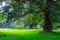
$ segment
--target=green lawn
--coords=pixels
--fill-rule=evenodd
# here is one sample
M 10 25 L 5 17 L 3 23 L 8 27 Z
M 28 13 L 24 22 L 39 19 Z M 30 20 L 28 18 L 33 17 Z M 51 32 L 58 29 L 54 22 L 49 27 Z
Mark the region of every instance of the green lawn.
M 55 33 L 43 33 L 39 30 L 33 29 L 35 30 L 30 29 L 32 30 L 24 29 L 26 30 L 19 29 L 21 30 L 17 29 L 0 29 L 0 40 L 60 40 L 60 31 L 56 30 L 55 31 L 54 29 Z M 42 33 L 39 33 L 40 32 Z

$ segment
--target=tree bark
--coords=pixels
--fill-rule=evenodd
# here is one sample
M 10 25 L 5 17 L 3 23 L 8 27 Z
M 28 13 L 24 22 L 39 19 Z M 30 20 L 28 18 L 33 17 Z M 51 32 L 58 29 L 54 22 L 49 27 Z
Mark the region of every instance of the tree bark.
M 44 12 L 45 17 L 45 21 L 44 30 L 46 32 L 52 32 L 53 27 L 52 26 L 50 19 L 50 14 L 47 6 L 44 10 L 45 14 Z

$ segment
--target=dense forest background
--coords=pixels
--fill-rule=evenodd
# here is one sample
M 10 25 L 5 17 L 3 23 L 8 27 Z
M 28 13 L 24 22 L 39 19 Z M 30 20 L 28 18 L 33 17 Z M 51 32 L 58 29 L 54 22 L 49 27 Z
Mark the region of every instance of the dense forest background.
M 51 1 L 45 0 L 0 0 L 0 28 L 10 28 L 23 29 L 42 29 L 43 28 L 45 23 L 46 23 L 46 21 L 45 17 L 47 17 L 49 16 L 49 15 L 47 16 L 45 16 L 46 10 L 50 13 L 47 14 L 50 14 L 50 18 L 51 25 L 53 26 L 53 30 L 54 29 L 60 28 L 60 1 L 58 0 L 49 0 Z M 46 8 L 47 8 L 49 9 L 45 9 Z M 46 26 L 46 25 L 45 24 L 45 26 Z M 49 25 L 48 24 L 48 26 L 49 26 Z

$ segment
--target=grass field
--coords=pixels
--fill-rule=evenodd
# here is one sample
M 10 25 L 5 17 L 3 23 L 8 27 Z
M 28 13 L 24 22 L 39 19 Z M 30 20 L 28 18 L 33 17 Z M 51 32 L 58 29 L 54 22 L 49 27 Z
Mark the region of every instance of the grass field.
M 24 29 L 25 30 L 21 29 L 22 30 L 16 29 L 0 29 L 0 40 L 60 40 L 60 31 L 56 30 L 53 31 L 56 33 L 46 33 L 42 32 L 42 34 L 40 30 L 34 29 L 33 30 L 31 29 L 32 30 Z M 39 34 L 39 32 L 40 32 L 40 33 Z

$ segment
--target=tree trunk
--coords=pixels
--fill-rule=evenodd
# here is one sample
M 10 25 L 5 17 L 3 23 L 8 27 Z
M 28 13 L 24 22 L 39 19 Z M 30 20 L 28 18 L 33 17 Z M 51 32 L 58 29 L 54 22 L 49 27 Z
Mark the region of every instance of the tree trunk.
M 53 27 L 52 26 L 50 19 L 50 14 L 47 6 L 44 11 L 45 12 L 44 16 L 45 14 L 45 20 L 44 31 L 47 32 L 52 32 Z
M 33 29 L 33 24 L 30 24 L 29 29 Z

